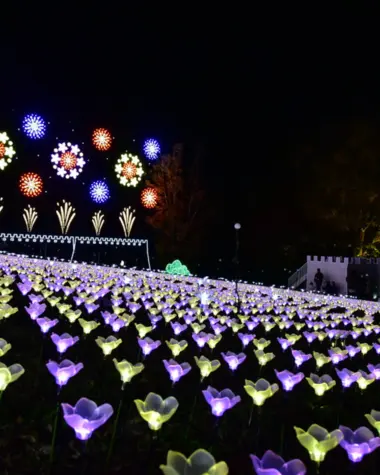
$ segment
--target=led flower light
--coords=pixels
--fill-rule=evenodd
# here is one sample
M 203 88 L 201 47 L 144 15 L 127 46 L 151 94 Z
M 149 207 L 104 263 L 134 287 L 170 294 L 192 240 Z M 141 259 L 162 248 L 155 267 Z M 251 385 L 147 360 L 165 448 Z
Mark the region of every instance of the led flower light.
M 146 398 L 145 401 L 139 400 L 134 401 L 140 416 L 147 422 L 150 429 L 156 431 L 160 429 L 163 423 L 167 422 L 174 414 L 177 410 L 179 405 L 177 399 L 173 397 L 169 397 L 164 400 L 157 394 L 153 393 L 149 393 Z
M 76 375 L 79 371 L 83 369 L 83 364 L 81 363 L 76 364 L 69 360 L 66 359 L 59 363 L 51 360 L 46 364 L 47 368 L 52 375 L 55 379 L 57 385 L 61 387 L 67 384 L 70 378 Z
M 178 341 L 174 339 L 170 339 L 170 341 L 166 341 L 167 346 L 168 346 L 171 351 L 173 356 L 175 357 L 177 356 L 188 347 L 188 342 L 185 340 Z
M 331 358 L 321 353 L 315 352 L 313 352 L 313 356 L 316 362 L 316 363 L 317 368 L 320 368 L 331 361 Z
M 202 449 L 198 449 L 187 459 L 182 453 L 171 451 L 168 452 L 166 465 L 161 465 L 160 468 L 164 475 L 192 475 L 190 474 L 199 475 L 228 475 L 229 470 L 227 464 L 224 462 L 216 462 L 214 457 L 209 453 Z
M 110 336 L 106 338 L 100 337 L 98 337 L 95 341 L 97 344 L 102 350 L 104 355 L 106 356 L 111 354 L 113 350 L 117 348 L 122 342 L 122 340 L 117 338 L 113 336 Z
M 148 209 L 153 209 L 157 206 L 158 200 L 158 194 L 156 189 L 151 187 L 149 187 L 142 190 L 141 195 L 141 202 L 144 207 Z
M 57 172 L 58 176 L 69 179 L 70 178 L 76 179 L 83 170 L 83 168 L 86 163 L 83 158 L 83 154 L 80 150 L 78 146 L 67 142 L 68 143 L 63 142 L 58 144 L 58 147 L 54 149 L 54 153 L 51 156 L 51 162 L 53 163 L 53 167 Z
M 13 364 L 8 367 L 4 364 L 0 362 L 0 391 L 4 391 L 10 383 L 15 382 L 25 371 L 23 367 L 19 364 Z
M 311 460 L 319 463 L 323 461 L 327 453 L 336 447 L 337 447 L 343 438 L 343 433 L 338 429 L 329 433 L 326 429 L 316 424 L 311 425 L 307 431 L 297 427 L 294 427 L 297 438 L 301 445 L 308 450 Z
M 232 352 L 228 351 L 227 353 L 223 353 L 223 351 L 221 354 L 223 358 L 228 365 L 231 370 L 235 371 L 242 362 L 246 359 L 246 355 L 243 353 L 236 354 Z
M 14 307 L 11 307 L 11 306 L 7 304 L 2 304 L 4 305 L 0 305 L 0 320 L 3 319 L 9 318 L 12 315 L 18 312 L 18 308 Z
M 98 128 L 93 131 L 92 137 L 92 141 L 95 148 L 100 151 L 106 151 L 110 149 L 112 142 L 112 137 L 110 133 L 107 129 L 103 128 Z
M 155 139 L 152 138 L 145 140 L 143 148 L 144 153 L 146 157 L 147 158 L 152 161 L 156 160 L 159 156 L 161 152 L 159 142 Z
M 16 153 L 13 147 L 13 143 L 9 138 L 8 134 L 5 132 L 0 132 L 0 170 L 4 170 L 8 164 L 12 163 L 12 159 Z
M 128 186 L 136 187 L 141 180 L 144 173 L 141 162 L 137 156 L 129 153 L 125 153 L 119 158 L 115 167 L 116 175 L 119 180 L 121 185 L 130 187 Z
M 85 335 L 89 334 L 100 325 L 100 323 L 95 321 L 88 321 L 80 317 L 78 321 L 82 328 Z
M 43 188 L 43 183 L 41 178 L 37 173 L 29 172 L 21 175 L 19 182 L 19 189 L 23 195 L 29 198 L 33 198 L 38 196 L 42 194 Z
M 29 138 L 34 139 L 39 139 L 43 138 L 46 132 L 46 124 L 43 118 L 36 114 L 29 114 L 24 117 L 23 121 L 22 126 L 24 132 Z
M 217 370 L 220 367 L 221 363 L 217 360 L 213 360 L 211 361 L 202 355 L 200 358 L 194 357 L 196 363 L 200 370 L 201 377 L 201 381 L 202 380 L 207 377 L 213 372 Z
M 144 355 L 145 356 L 149 355 L 152 351 L 156 349 L 161 345 L 161 340 L 153 341 L 151 338 L 147 337 L 143 339 L 138 338 L 138 343 Z
M 255 345 L 258 350 L 263 350 L 271 344 L 271 341 L 263 338 L 259 339 L 255 339 L 253 340 L 253 344 Z
M 60 336 L 54 333 L 51 335 L 51 339 L 56 346 L 59 353 L 63 354 L 68 348 L 72 346 L 79 341 L 79 337 L 77 336 L 73 337 L 69 334 L 68 333 L 64 333 Z
M 370 414 L 365 414 L 365 416 L 370 424 L 377 430 L 379 435 L 380 435 L 380 411 L 373 410 L 372 409 Z
M 25 307 L 25 309 L 33 321 L 34 320 L 35 320 L 41 315 L 45 312 L 46 308 L 46 304 L 32 303 L 34 304 L 30 304 L 29 307 Z
M 255 455 L 250 455 L 255 471 L 257 475 L 306 475 L 306 468 L 302 461 L 298 459 L 295 459 L 285 463 L 284 459 L 270 450 L 267 450 L 264 454 L 261 460 Z
M 51 328 L 53 328 L 57 323 L 58 325 L 58 319 L 50 319 L 47 317 L 40 317 L 42 318 L 37 318 L 36 321 L 39 326 L 41 330 L 44 334 L 48 333 Z
M 275 358 L 275 357 L 274 353 L 266 353 L 262 350 L 257 350 L 254 352 L 258 361 L 261 366 L 264 366 L 269 362 Z
M 250 334 L 242 333 L 238 333 L 238 336 L 242 343 L 243 347 L 244 348 L 249 345 L 250 342 L 254 339 L 254 335 Z
M 81 398 L 74 407 L 64 402 L 61 406 L 63 410 L 65 422 L 74 429 L 76 437 L 81 440 L 87 440 L 91 437 L 93 432 L 107 421 L 113 415 L 113 407 L 109 404 L 104 404 L 98 407 L 95 402 L 85 398 Z
M 296 366 L 299 367 L 305 362 L 312 358 L 312 355 L 310 354 L 306 354 L 299 350 L 292 350 L 292 355 L 295 361 Z
M 333 364 L 337 364 L 347 358 L 348 352 L 347 350 L 344 350 L 340 348 L 333 348 L 328 350 L 329 355 Z
M 207 389 L 202 391 L 206 401 L 211 406 L 212 414 L 218 417 L 222 416 L 226 410 L 230 409 L 236 405 L 241 400 L 240 396 L 236 396 L 230 389 L 225 389 L 220 392 L 214 388 L 209 385 Z
M 0 357 L 4 356 L 11 348 L 13 346 L 5 340 L 6 339 L 0 338 Z
M 144 366 L 142 363 L 138 363 L 134 365 L 130 363 L 126 360 L 118 361 L 118 360 L 114 358 L 113 361 L 116 368 L 120 374 L 121 380 L 123 384 L 130 382 L 134 376 L 135 376 L 144 370 Z
M 245 380 L 244 388 L 248 395 L 252 397 L 254 404 L 258 406 L 262 406 L 266 400 L 274 395 L 278 391 L 279 387 L 276 383 L 271 385 L 266 379 L 260 379 L 255 383 L 249 380 Z
M 72 324 L 76 322 L 80 317 L 82 313 L 81 310 L 78 309 L 74 311 L 71 309 L 70 309 L 66 311 L 65 308 L 63 308 L 61 307 L 64 313 L 64 316 L 69 320 L 70 324 Z M 83 326 L 82 327 L 83 329 Z
M 110 193 L 109 188 L 105 181 L 101 180 L 98 180 L 91 183 L 89 191 L 91 199 L 96 203 L 98 204 L 102 204 L 109 200 L 110 196 Z
M 308 376 L 306 379 L 307 381 L 314 390 L 316 395 L 321 396 L 327 391 L 331 389 L 336 385 L 336 381 L 331 378 L 332 377 L 326 374 L 320 377 L 318 375 L 311 373 L 309 378 Z
M 177 382 L 192 369 L 189 363 L 185 362 L 180 364 L 175 361 L 175 360 L 172 359 L 168 361 L 167 360 L 163 360 L 164 365 L 170 376 L 171 382 L 172 380 L 173 384 Z
M 343 387 L 347 388 L 351 386 L 355 381 L 356 383 L 361 376 L 361 373 L 357 372 L 353 372 L 345 368 L 341 370 L 336 369 L 336 372 L 341 381 Z
M 376 380 L 375 375 L 371 373 L 369 374 L 365 373 L 363 370 L 359 370 L 360 376 L 357 381 L 357 385 L 358 385 L 360 389 L 364 390 L 365 389 Z
M 341 447 L 346 451 L 349 459 L 353 462 L 360 462 L 364 456 L 372 452 L 380 446 L 380 437 L 375 437 L 373 433 L 369 429 L 365 427 L 361 427 L 354 431 L 349 428 L 344 426 L 340 426 L 339 429 L 343 434 L 343 438 L 340 443 Z
M 302 372 L 295 374 L 292 373 L 286 370 L 279 372 L 276 369 L 275 372 L 277 377 L 280 381 L 284 390 L 287 391 L 291 391 L 294 387 L 294 386 L 300 382 L 304 379 L 304 375 Z

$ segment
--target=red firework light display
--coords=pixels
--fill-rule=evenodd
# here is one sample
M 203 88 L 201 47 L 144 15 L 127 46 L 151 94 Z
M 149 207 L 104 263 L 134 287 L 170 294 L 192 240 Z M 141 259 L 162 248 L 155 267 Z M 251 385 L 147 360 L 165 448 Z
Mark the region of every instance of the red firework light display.
M 98 128 L 94 130 L 92 137 L 93 144 L 95 148 L 101 151 L 106 151 L 111 147 L 112 139 L 111 135 L 109 131 L 103 128 Z
M 158 202 L 158 195 L 157 191 L 153 188 L 145 188 L 142 192 L 141 196 L 141 200 L 142 204 L 145 208 L 151 209 L 155 208 Z
M 121 175 L 126 177 L 129 180 L 135 177 L 137 172 L 137 168 L 133 163 L 129 162 L 128 162 L 123 165 L 123 169 L 122 170 Z
M 43 183 L 41 178 L 37 173 L 29 172 L 22 175 L 20 179 L 19 186 L 21 193 L 27 197 L 31 198 L 39 196 L 42 192 L 43 188 Z
M 0 158 L 2 158 L 5 154 L 5 146 L 1 141 L 0 143 Z
M 64 153 L 61 156 L 60 162 L 60 166 L 66 170 L 71 170 L 75 168 L 77 164 L 77 158 L 75 154 L 69 151 Z

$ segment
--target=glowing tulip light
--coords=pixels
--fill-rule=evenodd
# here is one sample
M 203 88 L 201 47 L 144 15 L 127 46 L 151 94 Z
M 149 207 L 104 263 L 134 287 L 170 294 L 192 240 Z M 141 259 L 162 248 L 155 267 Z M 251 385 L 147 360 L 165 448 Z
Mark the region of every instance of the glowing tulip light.
M 141 417 L 147 422 L 150 429 L 156 431 L 160 429 L 163 423 L 168 421 L 174 414 L 177 411 L 179 404 L 176 398 L 170 397 L 164 400 L 157 394 L 149 393 L 144 401 L 140 400 L 135 400 L 134 402 Z
M 152 161 L 156 160 L 159 156 L 161 151 L 159 143 L 156 139 L 147 139 L 144 143 L 143 150 L 146 157 L 147 158 Z
M 68 142 L 58 143 L 58 147 L 54 149 L 54 153 L 51 156 L 51 162 L 53 163 L 53 167 L 57 172 L 58 176 L 69 179 L 70 178 L 76 179 L 83 170 L 83 168 L 86 163 L 83 157 L 83 154 L 78 146 Z
M 42 194 L 43 188 L 43 183 L 41 178 L 37 173 L 29 172 L 24 174 L 20 177 L 19 186 L 21 193 L 25 196 L 29 198 L 33 198 L 38 196 Z
M 106 151 L 110 149 L 112 142 L 112 137 L 110 133 L 107 129 L 103 128 L 98 128 L 93 131 L 92 137 L 92 141 L 95 148 L 100 151 Z
M 110 196 L 110 193 L 109 188 L 105 181 L 99 180 L 98 181 L 94 181 L 90 186 L 90 196 L 93 201 L 98 204 L 102 204 L 109 200 Z
M 46 124 L 43 118 L 36 114 L 29 114 L 24 117 L 23 121 L 22 126 L 24 132 L 29 138 L 34 139 L 39 139 L 43 138 L 46 132 Z
M 4 170 L 5 169 L 7 165 L 11 163 L 13 158 L 16 153 L 14 147 L 13 148 L 13 143 L 9 138 L 8 134 L 5 132 L 0 132 L 0 170 Z

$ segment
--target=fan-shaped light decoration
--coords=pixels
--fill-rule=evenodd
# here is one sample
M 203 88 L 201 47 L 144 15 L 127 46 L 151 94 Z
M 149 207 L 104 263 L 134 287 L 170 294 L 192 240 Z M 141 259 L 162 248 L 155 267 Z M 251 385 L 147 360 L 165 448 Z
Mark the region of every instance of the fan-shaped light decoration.
M 68 143 L 63 142 L 63 143 L 58 144 L 58 147 L 54 149 L 54 153 L 51 156 L 51 161 L 53 164 L 53 168 L 57 170 L 58 177 L 66 178 L 72 178 L 76 179 L 83 170 L 83 168 L 86 162 L 83 158 L 83 154 L 80 150 L 78 146 L 67 142 Z
M 29 198 L 33 198 L 38 196 L 42 193 L 43 189 L 43 183 L 41 177 L 37 174 L 33 172 L 29 172 L 24 174 L 20 177 L 19 186 L 20 190 L 22 194 Z
M 101 180 L 98 180 L 93 182 L 90 186 L 90 196 L 92 200 L 96 203 L 100 204 L 104 203 L 110 198 L 110 194 L 108 186 L 105 181 Z
M 63 234 L 67 234 L 71 224 L 76 214 L 75 212 L 75 208 L 72 207 L 71 203 L 67 202 L 63 200 L 62 204 L 57 203 L 57 205 L 58 209 L 56 211 L 61 229 L 62 233 Z
M 143 190 L 141 194 L 141 200 L 142 204 L 145 208 L 152 209 L 156 207 L 158 200 L 158 195 L 157 190 L 151 187 L 148 187 Z
M 135 187 L 140 181 L 144 173 L 141 162 L 137 156 L 129 153 L 126 153 L 121 155 L 116 164 L 115 169 L 117 176 L 120 182 L 124 186 L 130 186 Z
M 112 138 L 110 133 L 107 129 L 103 128 L 98 128 L 93 131 L 92 140 L 93 144 L 95 148 L 101 151 L 108 151 L 111 146 L 112 142 Z
M 24 209 L 23 216 L 24 221 L 28 232 L 32 231 L 38 217 L 38 214 L 35 209 L 29 205 L 28 206 L 28 207 Z
M 15 151 L 13 147 L 13 143 L 9 138 L 8 134 L 5 132 L 0 132 L 0 170 L 4 170 L 6 166 L 10 163 L 11 163 L 12 159 L 16 152 Z
M 36 114 L 29 114 L 24 117 L 22 126 L 24 132 L 29 138 L 34 139 L 39 139 L 43 138 L 46 132 L 46 126 L 45 122 L 42 117 Z
M 159 143 L 156 139 L 151 138 L 146 140 L 145 140 L 143 148 L 144 153 L 147 159 L 152 160 L 156 160 L 159 156 L 161 151 Z
M 3 197 L 0 197 L 0 214 L 4 207 L 3 204 Z
M 104 221 L 104 216 L 101 211 L 97 211 L 93 216 L 92 218 L 92 222 L 96 235 L 99 236 L 101 232 L 101 230 L 104 224 L 105 220 Z
M 128 208 L 124 208 L 122 212 L 120 214 L 119 219 L 121 223 L 125 237 L 129 237 L 131 233 L 132 227 L 134 223 L 135 219 L 134 212 L 129 206 Z

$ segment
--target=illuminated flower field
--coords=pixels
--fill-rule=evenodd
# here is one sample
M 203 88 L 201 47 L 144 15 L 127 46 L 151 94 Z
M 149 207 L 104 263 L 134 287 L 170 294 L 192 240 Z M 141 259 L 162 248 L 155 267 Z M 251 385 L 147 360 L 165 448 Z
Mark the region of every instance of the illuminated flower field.
M 2 254 L 0 258 L 0 459 L 4 473 L 98 473 L 187 475 L 262 474 L 278 475 L 376 473 L 380 455 L 380 343 L 379 304 L 243 284 L 239 285 L 239 300 L 233 283 L 156 273 L 40 260 Z

